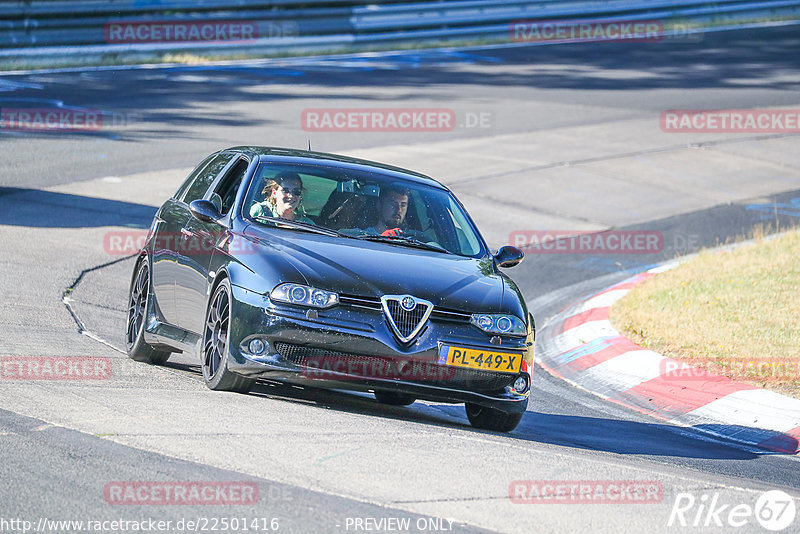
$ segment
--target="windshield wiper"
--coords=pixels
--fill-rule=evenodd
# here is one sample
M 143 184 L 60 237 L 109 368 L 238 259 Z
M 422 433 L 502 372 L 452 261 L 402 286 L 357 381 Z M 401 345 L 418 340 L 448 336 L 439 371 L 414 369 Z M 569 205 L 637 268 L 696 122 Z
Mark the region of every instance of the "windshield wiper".
M 412 246 L 415 247 L 449 254 L 453 253 L 442 247 L 424 242 L 407 236 L 393 236 L 371 235 L 354 236 L 357 239 L 380 242 Z
M 314 224 L 287 219 L 268 217 L 260 217 L 254 217 L 260 222 L 268 223 L 277 226 L 288 226 L 296 229 L 305 230 L 325 235 L 340 237 L 350 237 L 335 230 L 324 227 Z

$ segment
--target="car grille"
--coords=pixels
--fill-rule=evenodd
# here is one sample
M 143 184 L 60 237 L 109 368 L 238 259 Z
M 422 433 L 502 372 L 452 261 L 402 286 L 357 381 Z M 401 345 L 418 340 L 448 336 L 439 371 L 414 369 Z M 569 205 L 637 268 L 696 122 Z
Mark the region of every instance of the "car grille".
M 339 294 L 339 303 L 343 305 L 358 307 L 377 311 L 381 310 L 380 298 Z
M 339 301 L 342 305 L 357 307 L 377 311 L 381 311 L 381 303 L 379 298 L 366 296 L 346 295 L 340 294 Z M 464 311 L 444 308 L 436 306 L 431 313 L 430 319 L 434 320 L 466 323 L 470 323 L 471 314 Z
M 471 318 L 471 314 L 463 311 L 445 309 L 436 307 L 431 314 L 431 319 L 450 321 L 465 323 L 470 323 Z
M 418 327 L 420 323 L 424 318 L 429 307 L 422 303 L 418 303 L 412 311 L 404 310 L 397 300 L 387 300 L 386 304 L 389 312 L 397 327 L 398 332 L 404 337 L 409 337 L 414 330 Z
M 363 378 L 396 379 L 423 384 L 482 392 L 489 392 L 501 390 L 514 382 L 517 374 L 500 373 L 460 368 L 429 363 L 414 362 L 408 363 L 413 369 L 407 372 L 399 368 L 402 364 L 394 358 L 358 354 L 280 342 L 275 342 L 274 346 L 280 355 L 289 362 L 307 369 L 325 369 L 342 371 L 351 376 Z M 341 362 L 347 366 L 338 368 L 329 364 Z

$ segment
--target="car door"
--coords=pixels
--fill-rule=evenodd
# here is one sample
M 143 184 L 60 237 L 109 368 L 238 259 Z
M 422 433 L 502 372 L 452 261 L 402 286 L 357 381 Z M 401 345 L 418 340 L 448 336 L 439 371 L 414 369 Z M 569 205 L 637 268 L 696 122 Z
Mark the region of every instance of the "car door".
M 159 215 L 152 251 L 152 285 L 155 298 L 162 316 L 166 322 L 171 323 L 175 320 L 174 294 L 175 280 L 179 258 L 175 238 L 183 224 L 185 211 L 177 200 L 171 199 L 162 208 Z
M 186 266 L 180 278 L 176 279 L 175 296 L 177 326 L 201 335 L 204 322 L 208 293 L 212 279 L 209 271 L 212 257 L 220 241 L 227 238 L 227 227 L 222 224 L 201 221 L 191 215 L 181 229 L 181 263 Z M 207 191 L 203 198 L 215 203 L 225 219 L 231 207 L 238 187 L 245 175 L 249 165 L 248 159 L 242 155 L 232 160 Z
M 180 230 L 185 221 L 186 211 L 180 200 L 186 192 L 218 155 L 212 154 L 203 160 L 189 175 L 175 194 L 160 209 L 155 219 L 153 246 L 151 250 L 152 279 L 152 286 L 162 317 L 168 322 L 174 321 L 175 317 L 174 294 L 176 271 L 176 266 L 178 259 L 176 236 L 180 235 Z
M 153 287 L 164 320 L 168 323 L 177 326 L 179 322 L 177 312 L 175 290 L 177 283 L 187 269 L 182 252 L 182 230 L 191 216 L 187 204 L 192 200 L 203 197 L 220 172 L 235 158 L 233 153 L 222 153 L 215 156 L 204 166 L 186 181 L 176 194 L 162 210 L 160 227 L 156 236 L 153 255 Z

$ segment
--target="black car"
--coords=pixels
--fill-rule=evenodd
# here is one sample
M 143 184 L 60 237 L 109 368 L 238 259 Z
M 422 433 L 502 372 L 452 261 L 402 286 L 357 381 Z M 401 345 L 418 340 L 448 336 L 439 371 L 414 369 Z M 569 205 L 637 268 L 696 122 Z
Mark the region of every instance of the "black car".
M 207 156 L 156 214 L 132 275 L 126 336 L 128 355 L 139 362 L 164 363 L 171 352 L 194 351 L 200 356 L 204 380 L 210 389 L 247 392 L 258 378 L 276 379 L 296 384 L 373 392 L 378 402 L 406 406 L 418 399 L 465 404 L 469 420 L 475 427 L 503 431 L 515 429 L 527 407 L 533 364 L 534 321 L 516 284 L 497 268 L 517 265 L 524 255 L 514 247 L 503 247 L 493 255 L 461 204 L 446 187 L 425 175 L 373 162 L 318 152 L 258 147 L 236 147 Z

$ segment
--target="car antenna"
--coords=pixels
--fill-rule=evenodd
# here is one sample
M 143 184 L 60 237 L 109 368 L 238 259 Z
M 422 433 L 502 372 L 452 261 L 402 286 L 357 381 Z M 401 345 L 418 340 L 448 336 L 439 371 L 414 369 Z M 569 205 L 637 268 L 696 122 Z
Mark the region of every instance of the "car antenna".
M 310 139 L 308 139 L 308 151 L 311 151 L 311 146 Z

